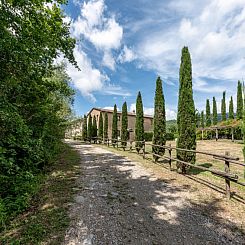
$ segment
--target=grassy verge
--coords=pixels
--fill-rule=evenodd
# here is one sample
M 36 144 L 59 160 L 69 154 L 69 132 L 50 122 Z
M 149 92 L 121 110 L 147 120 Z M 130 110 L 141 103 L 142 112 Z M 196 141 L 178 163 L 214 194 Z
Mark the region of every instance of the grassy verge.
M 63 144 L 62 146 L 61 153 L 47 174 L 43 176 L 43 180 L 39 192 L 34 196 L 29 209 L 25 212 L 14 219 L 11 223 L 0 235 L 0 244 L 61 244 L 64 237 L 65 231 L 69 224 L 68 209 L 74 194 L 78 190 L 76 180 L 80 174 L 79 161 L 79 156 L 77 152 L 67 145 Z

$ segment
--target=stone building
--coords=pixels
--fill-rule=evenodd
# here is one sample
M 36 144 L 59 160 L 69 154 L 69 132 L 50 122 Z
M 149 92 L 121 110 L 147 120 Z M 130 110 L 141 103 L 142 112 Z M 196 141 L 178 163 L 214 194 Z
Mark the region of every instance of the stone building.
M 103 117 L 106 112 L 108 116 L 108 137 L 111 138 L 112 134 L 112 124 L 113 114 L 113 110 L 104 109 L 100 108 L 93 108 L 89 111 L 88 116 L 88 118 L 90 114 L 92 118 L 93 117 L 96 116 L 97 124 L 97 129 L 99 120 L 100 112 L 102 112 Z M 129 138 L 130 140 L 134 140 L 135 136 L 135 126 L 136 116 L 135 112 L 128 112 L 128 124 Z M 147 131 L 152 131 L 153 129 L 153 117 L 149 115 L 144 115 L 144 130 Z M 118 135 L 120 139 L 121 131 L 121 122 L 122 112 L 120 111 L 117 112 L 118 116 Z M 104 122 L 104 117 L 103 120 Z

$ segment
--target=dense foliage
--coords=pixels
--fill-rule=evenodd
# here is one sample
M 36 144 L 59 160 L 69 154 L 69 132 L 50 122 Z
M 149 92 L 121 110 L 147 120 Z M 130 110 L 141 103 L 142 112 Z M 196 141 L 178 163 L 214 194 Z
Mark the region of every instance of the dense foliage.
M 213 121 L 213 125 L 217 125 L 218 120 L 217 109 L 217 105 L 215 97 L 213 97 L 213 117 L 212 115 Z
M 102 112 L 100 112 L 99 121 L 99 125 L 98 136 L 100 139 L 101 142 L 103 138 L 103 117 Z
M 229 119 L 232 119 L 230 120 L 234 119 L 234 113 L 233 100 L 232 95 L 229 103 Z
M 236 118 L 239 119 L 237 120 L 242 119 L 243 115 L 243 103 L 244 105 L 243 101 L 242 90 L 242 85 L 240 81 L 238 81 L 237 90 L 237 107 Z
M 206 102 L 206 125 L 207 127 L 211 126 L 211 121 L 210 106 L 209 99 L 207 99 Z
M 85 114 L 83 120 L 82 134 L 82 138 L 85 142 L 87 139 L 87 117 Z
M 97 136 L 97 122 L 95 114 L 93 117 L 92 126 L 92 137 L 94 140 Z
M 192 70 L 191 59 L 188 47 L 183 47 L 182 52 L 179 79 L 180 84 L 179 85 L 179 92 L 178 111 L 177 120 L 178 130 L 178 134 L 177 147 L 179 148 L 195 150 L 196 148 L 196 132 L 195 113 L 195 109 L 193 97 L 192 84 Z M 177 151 L 177 158 L 184 161 L 188 162 L 195 163 L 195 155 L 191 152 Z M 182 173 L 186 173 L 186 165 L 177 163 L 178 167 L 182 169 Z
M 156 145 L 161 145 L 161 146 L 166 144 L 166 124 L 165 105 L 165 101 L 162 86 L 162 81 L 160 77 L 158 77 L 156 81 L 156 85 L 154 105 L 154 119 L 153 136 L 152 143 Z M 154 146 L 152 148 L 153 153 L 159 155 L 163 155 L 165 151 L 165 149 L 160 147 Z M 154 158 L 156 161 L 158 158 L 156 155 Z
M 104 120 L 103 127 L 104 125 L 103 132 L 104 140 L 107 140 L 108 138 L 108 115 L 106 112 L 104 116 Z
M 222 121 L 226 121 L 226 103 L 225 96 L 226 92 L 224 90 L 222 99 L 221 104 L 221 111 Z
M 112 141 L 115 146 L 116 141 L 118 138 L 118 122 L 117 107 L 115 103 L 113 113 L 112 129 Z
M 128 136 L 128 119 L 127 104 L 125 101 L 122 107 L 122 118 L 121 131 L 121 135 L 122 145 L 124 148 L 127 144 Z
M 141 94 L 139 91 L 137 96 L 136 103 L 136 114 L 135 131 L 135 139 L 136 143 L 135 144 L 137 152 L 139 152 L 140 148 L 142 148 L 143 144 L 142 142 L 144 139 L 144 121 L 143 104 Z
M 69 115 L 74 92 L 69 86 L 69 78 L 66 74 L 64 64 L 53 66 L 54 59 L 61 53 L 72 63 L 76 65 L 73 55 L 73 49 L 76 43 L 69 35 L 69 25 L 63 21 L 63 15 L 59 4 L 64 2 L 59 0 L 51 7 L 47 7 L 47 3 L 52 3 L 52 0 L 24 1 L 12 1 L 5 1 L 0 4 L 0 108 L 0 184 L 1 188 L 0 195 L 0 226 L 4 226 L 7 220 L 23 210 L 28 206 L 31 194 L 35 191 L 38 180 L 38 175 L 45 166 L 52 161 L 59 148 L 60 142 L 63 137 Z

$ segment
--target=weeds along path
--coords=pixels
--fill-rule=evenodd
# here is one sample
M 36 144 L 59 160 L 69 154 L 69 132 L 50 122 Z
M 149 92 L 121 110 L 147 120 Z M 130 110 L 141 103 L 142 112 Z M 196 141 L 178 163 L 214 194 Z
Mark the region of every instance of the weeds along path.
M 158 179 L 152 171 L 143 167 L 138 163 L 116 154 L 101 148 L 88 145 L 82 145 L 77 142 L 69 141 L 68 143 L 80 152 L 81 160 L 82 175 L 78 180 L 83 186 L 70 210 L 70 215 L 72 222 L 66 233 L 64 244 L 134 244 L 132 245 L 142 244 L 245 244 L 245 236 L 238 232 L 238 228 L 232 223 L 217 217 L 218 205 L 219 200 L 197 205 L 190 201 L 190 197 L 192 193 L 188 184 L 179 185 L 177 186 L 171 178 L 162 179 Z

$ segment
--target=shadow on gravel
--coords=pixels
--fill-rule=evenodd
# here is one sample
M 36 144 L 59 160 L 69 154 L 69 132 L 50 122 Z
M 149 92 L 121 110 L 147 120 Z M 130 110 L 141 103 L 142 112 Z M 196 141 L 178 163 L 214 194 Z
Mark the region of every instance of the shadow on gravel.
M 185 185 L 178 187 L 173 185 L 171 180 L 160 180 L 146 174 L 140 173 L 135 173 L 132 170 L 135 165 L 123 157 L 110 153 L 102 153 L 94 152 L 92 147 L 74 143 L 69 143 L 77 148 L 81 148 L 82 167 L 85 169 L 83 180 L 86 185 L 90 187 L 90 192 L 85 190 L 80 194 L 84 195 L 87 201 L 83 208 L 85 213 L 92 214 L 83 216 L 83 221 L 93 235 L 92 244 L 203 244 L 245 244 L 245 236 L 239 232 L 241 230 L 235 224 L 217 216 L 217 212 L 221 211 L 219 205 L 219 199 L 215 200 L 198 205 L 185 201 L 185 197 L 188 197 L 188 192 L 191 186 Z

